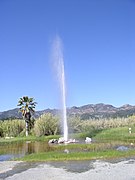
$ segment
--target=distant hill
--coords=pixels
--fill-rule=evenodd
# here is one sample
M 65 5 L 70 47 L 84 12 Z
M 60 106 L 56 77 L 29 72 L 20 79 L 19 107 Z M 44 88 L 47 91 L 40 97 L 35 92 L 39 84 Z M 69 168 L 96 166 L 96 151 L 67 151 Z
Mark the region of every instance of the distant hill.
M 134 114 L 135 114 L 135 106 L 132 106 L 128 104 L 124 105 L 120 107 L 118 107 L 118 108 L 108 104 L 98 103 L 100 104 L 90 104 L 78 107 L 74 106 L 74 107 L 68 109 L 68 112 L 69 116 L 80 116 L 80 118 L 85 120 L 86 119 L 96 118 L 97 119 L 102 118 L 106 118 L 113 117 L 111 118 L 121 117 L 125 117 L 130 116 Z
M 67 115 L 71 117 L 74 116 L 79 116 L 82 120 L 94 118 L 100 119 L 98 118 L 106 118 L 113 117 L 111 118 L 121 117 L 125 117 L 130 116 L 134 114 L 135 114 L 135 106 L 132 106 L 128 104 L 122 106 L 118 108 L 108 104 L 98 103 L 100 104 L 90 104 L 78 107 L 76 106 L 70 107 L 72 108 L 67 108 Z M 21 113 L 17 112 L 20 110 L 17 108 L 14 109 L 2 112 L 0 112 L 0 118 L 1 120 L 6 119 L 22 118 L 22 117 Z M 59 113 L 60 111 L 57 109 L 47 109 L 40 111 L 36 111 L 34 115 L 35 118 L 37 118 L 40 116 L 44 113 L 51 113 L 55 115 Z

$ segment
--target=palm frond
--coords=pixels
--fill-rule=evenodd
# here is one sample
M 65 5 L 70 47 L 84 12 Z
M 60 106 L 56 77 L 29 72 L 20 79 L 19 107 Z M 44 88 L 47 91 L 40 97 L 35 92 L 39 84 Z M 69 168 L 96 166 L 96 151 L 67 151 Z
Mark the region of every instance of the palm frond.
M 33 107 L 29 107 L 30 112 L 35 112 L 34 108 Z
M 33 98 L 29 98 L 29 103 L 33 102 L 34 99 Z
M 28 96 L 23 96 L 23 102 L 28 102 L 29 100 Z
M 20 99 L 18 103 L 18 106 L 20 106 L 20 111 L 21 111 L 23 116 L 25 117 L 26 114 L 31 112 L 35 112 L 35 110 L 34 110 L 36 106 L 37 102 L 32 102 L 35 100 L 32 98 L 27 97 L 29 96 L 24 96 L 21 98 Z

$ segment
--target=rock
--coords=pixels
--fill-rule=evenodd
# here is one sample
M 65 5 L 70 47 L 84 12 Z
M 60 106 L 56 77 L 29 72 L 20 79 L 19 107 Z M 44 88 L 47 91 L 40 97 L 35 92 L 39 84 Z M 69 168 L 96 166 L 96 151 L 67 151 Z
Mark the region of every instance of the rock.
M 65 153 L 69 154 L 69 150 L 67 149 L 65 149 L 64 152 Z
M 87 143 L 91 143 L 92 139 L 88 137 L 86 137 L 85 142 Z
M 49 140 L 49 143 L 53 143 L 57 144 L 58 142 L 58 140 L 56 139 L 53 139 Z
M 65 143 L 65 144 L 74 143 L 78 143 L 79 141 L 74 140 L 76 139 L 70 139 L 66 141 L 65 139 L 64 141 L 64 137 L 60 137 L 57 141 L 57 139 L 53 139 L 49 140 L 48 144 L 49 143 L 55 143 L 56 145 L 56 143 L 60 144 Z
M 60 137 L 58 141 L 58 143 L 64 143 L 65 142 L 64 137 Z
M 78 142 L 74 139 L 68 139 L 70 140 L 64 142 L 67 144 L 71 143 L 75 143 Z
M 60 137 L 62 138 L 59 138 L 58 143 L 63 143 L 67 144 L 71 143 L 75 143 L 80 142 L 75 140 L 76 139 L 70 139 L 66 141 L 65 142 L 64 137 Z
M 120 146 L 115 150 L 122 151 L 128 151 L 130 149 L 128 147 L 124 146 Z

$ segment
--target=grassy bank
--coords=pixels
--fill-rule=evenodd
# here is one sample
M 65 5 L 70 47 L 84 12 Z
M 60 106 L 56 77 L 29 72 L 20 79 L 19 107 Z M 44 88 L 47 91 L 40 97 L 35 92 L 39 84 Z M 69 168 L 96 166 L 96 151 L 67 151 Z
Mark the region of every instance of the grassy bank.
M 128 127 L 123 127 L 113 128 L 105 130 L 100 131 L 102 132 L 97 133 L 95 137 L 94 138 L 99 141 L 123 141 L 130 142 L 134 143 L 135 141 L 135 127 L 133 126 L 130 128 L 132 129 L 132 133 L 130 135 Z
M 61 136 L 59 135 L 51 135 L 49 136 L 44 136 L 38 137 L 34 136 L 22 137 L 6 138 L 8 139 L 4 138 L 0 138 L 0 145 L 4 143 L 14 143 L 19 142 L 32 141 L 30 142 L 39 141 L 47 141 L 54 138 L 57 139 Z
M 73 152 L 66 154 L 68 153 L 56 152 L 51 152 L 41 153 L 28 155 L 18 160 L 27 161 L 56 161 L 61 160 L 59 161 L 68 160 L 86 160 L 103 159 L 110 159 L 124 157 L 134 156 L 135 154 L 135 150 L 126 151 L 109 150 L 104 150 L 106 151 L 89 152 Z

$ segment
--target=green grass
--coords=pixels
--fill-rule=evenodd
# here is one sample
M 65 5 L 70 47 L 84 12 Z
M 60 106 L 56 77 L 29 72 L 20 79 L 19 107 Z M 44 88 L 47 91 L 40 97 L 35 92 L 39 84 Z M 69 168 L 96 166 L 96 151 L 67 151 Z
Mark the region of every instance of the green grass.
M 20 137 L 15 137 L 10 139 L 0 138 L 0 145 L 4 143 L 4 144 L 7 143 L 13 143 L 27 141 L 33 141 L 31 142 L 38 141 L 49 141 L 51 139 L 57 139 L 61 136 L 59 135 L 53 135 L 49 136 L 44 136 L 38 137 L 34 136 Z
M 110 150 L 103 150 L 105 151 L 89 152 L 72 152 L 68 154 L 60 152 L 48 152 L 35 154 L 27 155 L 24 157 L 19 159 L 19 160 L 26 161 L 56 161 L 61 160 L 59 161 L 68 160 L 84 160 L 101 159 L 107 159 L 114 158 L 127 157 L 135 155 L 135 150 L 125 151 Z
M 115 140 L 116 141 L 124 141 L 131 142 L 135 142 L 135 127 L 132 127 L 132 132 L 133 133 L 129 134 L 128 127 L 120 127 L 118 128 L 113 128 L 101 131 L 102 132 L 98 133 L 97 134 L 95 137 L 96 141 L 97 140 L 103 141 L 102 140 L 106 141 L 110 140 L 109 141 Z
M 95 136 L 103 130 L 101 130 L 92 128 L 88 131 L 74 134 L 69 135 L 72 137 L 76 139 L 79 139 L 77 138 L 81 139 L 85 139 L 86 137 L 90 137 L 91 138 Z

